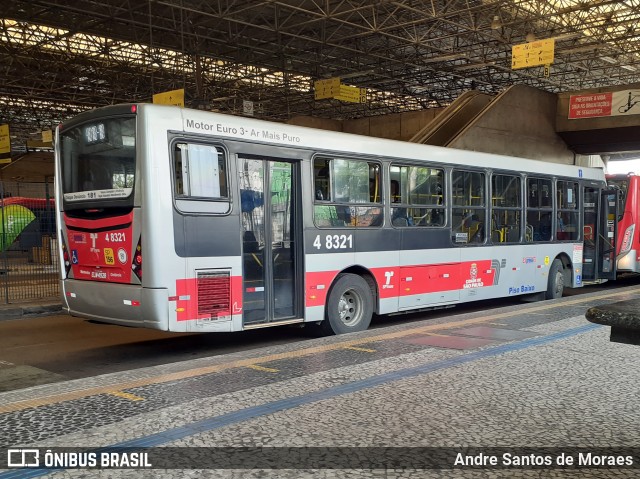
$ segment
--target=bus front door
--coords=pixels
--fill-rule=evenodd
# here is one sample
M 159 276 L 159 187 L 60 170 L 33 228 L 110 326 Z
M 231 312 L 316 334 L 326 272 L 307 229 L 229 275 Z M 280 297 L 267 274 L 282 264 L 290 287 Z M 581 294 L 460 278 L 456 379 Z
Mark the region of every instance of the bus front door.
M 243 259 L 243 322 L 245 326 L 289 320 L 301 317 L 300 298 L 301 279 L 299 255 L 301 231 L 299 219 L 300 205 L 300 194 L 295 185 L 299 169 L 297 163 L 261 158 L 238 156 L 241 211 Z

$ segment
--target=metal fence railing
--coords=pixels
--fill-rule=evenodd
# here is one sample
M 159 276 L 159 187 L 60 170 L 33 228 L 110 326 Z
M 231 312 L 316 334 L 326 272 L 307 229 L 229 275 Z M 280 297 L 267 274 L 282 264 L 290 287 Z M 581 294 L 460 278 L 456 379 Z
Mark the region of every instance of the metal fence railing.
M 59 292 L 59 261 L 57 253 L 57 228 L 55 222 L 55 210 L 53 181 L 41 183 L 0 182 L 0 304 L 58 298 Z

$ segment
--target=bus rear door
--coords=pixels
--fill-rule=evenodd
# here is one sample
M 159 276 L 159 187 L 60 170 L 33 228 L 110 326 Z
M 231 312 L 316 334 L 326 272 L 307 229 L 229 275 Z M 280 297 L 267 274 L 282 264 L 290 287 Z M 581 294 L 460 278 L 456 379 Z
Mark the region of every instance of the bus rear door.
M 583 262 L 583 281 L 607 280 L 616 278 L 616 253 L 617 219 L 618 211 L 617 190 L 602 190 L 586 186 L 584 193 L 583 211 L 584 239 Z

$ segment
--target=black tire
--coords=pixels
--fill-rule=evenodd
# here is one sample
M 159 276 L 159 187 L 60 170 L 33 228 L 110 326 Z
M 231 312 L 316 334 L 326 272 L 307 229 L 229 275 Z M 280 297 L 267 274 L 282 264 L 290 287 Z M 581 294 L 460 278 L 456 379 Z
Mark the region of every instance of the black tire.
M 373 312 L 373 300 L 371 290 L 367 282 L 360 276 L 353 274 L 342 274 L 337 278 L 332 287 L 327 300 L 325 315 L 325 319 L 322 323 L 323 330 L 328 334 L 341 334 L 367 330 L 370 324 Z
M 557 299 L 562 297 L 564 289 L 564 273 L 563 275 L 564 268 L 562 262 L 558 259 L 554 259 L 551 266 L 549 271 L 548 284 L 547 290 L 545 295 L 545 299 Z

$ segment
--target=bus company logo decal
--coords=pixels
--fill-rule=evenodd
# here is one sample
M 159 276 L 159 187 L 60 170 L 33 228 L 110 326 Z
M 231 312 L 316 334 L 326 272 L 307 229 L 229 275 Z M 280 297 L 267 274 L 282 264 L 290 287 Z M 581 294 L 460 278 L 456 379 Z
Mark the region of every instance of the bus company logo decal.
M 494 275 L 493 278 L 493 283 L 491 284 L 495 285 L 499 284 L 500 271 L 501 269 L 506 267 L 506 258 L 501 261 L 500 261 L 496 259 L 492 259 L 491 262 L 491 271 L 492 269 Z
M 522 262 L 524 263 L 522 264 L 532 264 L 536 263 L 536 257 L 524 257 Z
M 391 284 L 391 279 L 394 275 L 394 271 L 386 271 L 384 272 L 385 278 L 385 284 L 383 285 L 383 289 L 391 289 L 395 288 L 393 284 Z
M 465 280 L 465 284 L 463 286 L 464 289 L 484 287 L 484 283 L 482 279 L 478 277 L 478 267 L 477 263 L 471 263 L 469 273 L 469 278 Z
M 83 233 L 77 234 L 79 233 L 75 233 L 72 235 L 72 239 L 74 243 L 79 244 L 85 244 L 86 242 L 86 235 Z
M 91 246 L 90 251 L 93 252 L 99 252 L 100 250 L 96 248 L 96 241 L 98 237 L 98 234 L 96 233 L 90 233 L 91 242 Z
M 91 278 L 93 279 L 97 279 L 106 280 L 107 278 L 107 273 L 102 271 L 91 271 Z

